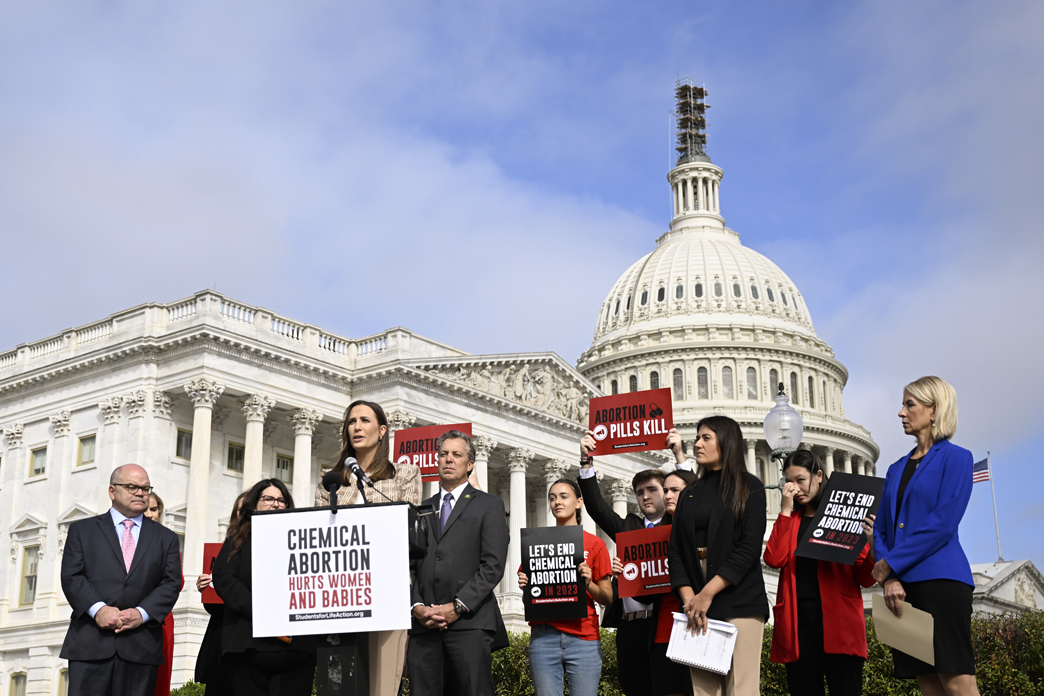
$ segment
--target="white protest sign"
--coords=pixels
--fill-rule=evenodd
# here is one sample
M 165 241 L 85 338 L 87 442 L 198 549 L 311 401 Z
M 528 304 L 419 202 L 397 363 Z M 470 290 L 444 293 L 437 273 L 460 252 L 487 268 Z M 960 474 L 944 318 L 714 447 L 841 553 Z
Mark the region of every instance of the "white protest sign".
M 253 636 L 260 637 L 306 635 L 408 629 L 410 625 L 410 592 L 406 505 L 340 508 L 336 514 L 324 509 L 254 515 L 252 519 L 252 594 Z

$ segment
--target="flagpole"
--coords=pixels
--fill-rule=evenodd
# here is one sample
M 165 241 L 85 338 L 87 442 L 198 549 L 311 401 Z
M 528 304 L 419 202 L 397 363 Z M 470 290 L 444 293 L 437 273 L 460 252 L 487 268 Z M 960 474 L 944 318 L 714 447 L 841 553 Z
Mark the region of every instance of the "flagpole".
M 987 465 L 990 475 L 991 490 L 993 501 L 995 520 L 995 527 L 997 539 L 998 551 L 998 563 L 1004 562 L 1001 551 L 1001 545 L 1000 543 L 999 528 L 994 483 L 994 473 L 992 469 L 992 464 L 990 458 L 990 453 L 988 450 Z

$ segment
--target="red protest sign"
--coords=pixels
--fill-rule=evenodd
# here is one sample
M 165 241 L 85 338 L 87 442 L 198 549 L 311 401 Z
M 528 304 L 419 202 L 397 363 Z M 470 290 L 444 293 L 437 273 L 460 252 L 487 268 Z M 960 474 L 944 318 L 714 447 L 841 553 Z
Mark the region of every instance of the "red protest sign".
M 671 584 L 667 560 L 667 552 L 671 531 L 671 524 L 628 532 L 617 532 L 616 537 L 616 554 L 623 562 L 623 573 L 618 577 L 619 597 L 632 597 L 671 592 Z
M 220 543 L 204 543 L 203 560 L 202 573 L 212 575 L 214 563 L 223 545 Z M 202 590 L 201 595 L 201 601 L 205 604 L 225 604 L 211 584 Z
M 431 481 L 438 480 L 438 473 L 436 444 L 439 437 L 449 430 L 457 430 L 466 434 L 470 437 L 472 433 L 472 423 L 459 423 L 457 424 L 427 426 L 396 431 L 394 435 L 393 460 L 398 464 L 407 464 L 412 463 L 420 468 L 423 481 Z
M 596 444 L 591 456 L 599 456 L 626 451 L 662 450 L 666 445 L 666 435 L 673 426 L 671 389 L 664 388 L 595 398 L 590 400 L 589 429 L 593 431 Z

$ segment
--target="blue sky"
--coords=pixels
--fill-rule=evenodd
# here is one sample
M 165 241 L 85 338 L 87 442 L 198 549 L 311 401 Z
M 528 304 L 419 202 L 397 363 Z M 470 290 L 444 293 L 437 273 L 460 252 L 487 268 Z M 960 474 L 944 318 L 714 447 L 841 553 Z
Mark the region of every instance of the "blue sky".
M 15 346 L 147 301 L 173 301 L 205 288 L 353 337 L 400 325 L 475 353 L 553 350 L 572 362 L 590 342 L 598 306 L 621 271 L 652 247 L 668 222 L 669 113 L 674 79 L 688 76 L 709 88 L 710 155 L 726 171 L 720 198 L 727 223 L 747 244 L 775 260 L 801 288 L 819 332 L 850 370 L 846 415 L 870 428 L 882 448 L 881 471 L 910 447 L 895 418 L 903 383 L 934 372 L 954 383 L 962 401 L 957 441 L 979 456 L 994 453 L 1004 557 L 1044 561 L 1036 532 L 1044 521 L 1044 478 L 1036 445 L 1044 434 L 1040 356 L 1044 327 L 1040 298 L 1044 79 L 1044 6 L 1039 3 L 885 2 L 568 3 L 362 2 L 5 3 L 0 32 L 0 239 L 2 247 L 0 346 Z M 973 563 L 996 558 L 988 485 L 978 484 L 961 533 Z

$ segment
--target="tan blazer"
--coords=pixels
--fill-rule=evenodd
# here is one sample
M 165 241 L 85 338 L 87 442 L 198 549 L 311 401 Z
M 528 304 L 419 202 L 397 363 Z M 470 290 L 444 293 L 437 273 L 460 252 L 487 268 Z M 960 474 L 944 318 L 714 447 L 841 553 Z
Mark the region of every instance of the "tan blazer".
M 369 503 L 395 502 L 408 502 L 416 505 L 421 501 L 421 477 L 419 468 L 413 464 L 394 464 L 395 474 L 393 478 L 373 482 L 378 492 L 369 489 L 365 492 Z M 347 486 L 343 485 L 337 492 L 338 505 L 353 505 L 362 503 L 356 479 L 352 476 Z M 319 484 L 316 489 L 314 500 L 314 506 L 324 506 L 329 504 L 329 493 Z

